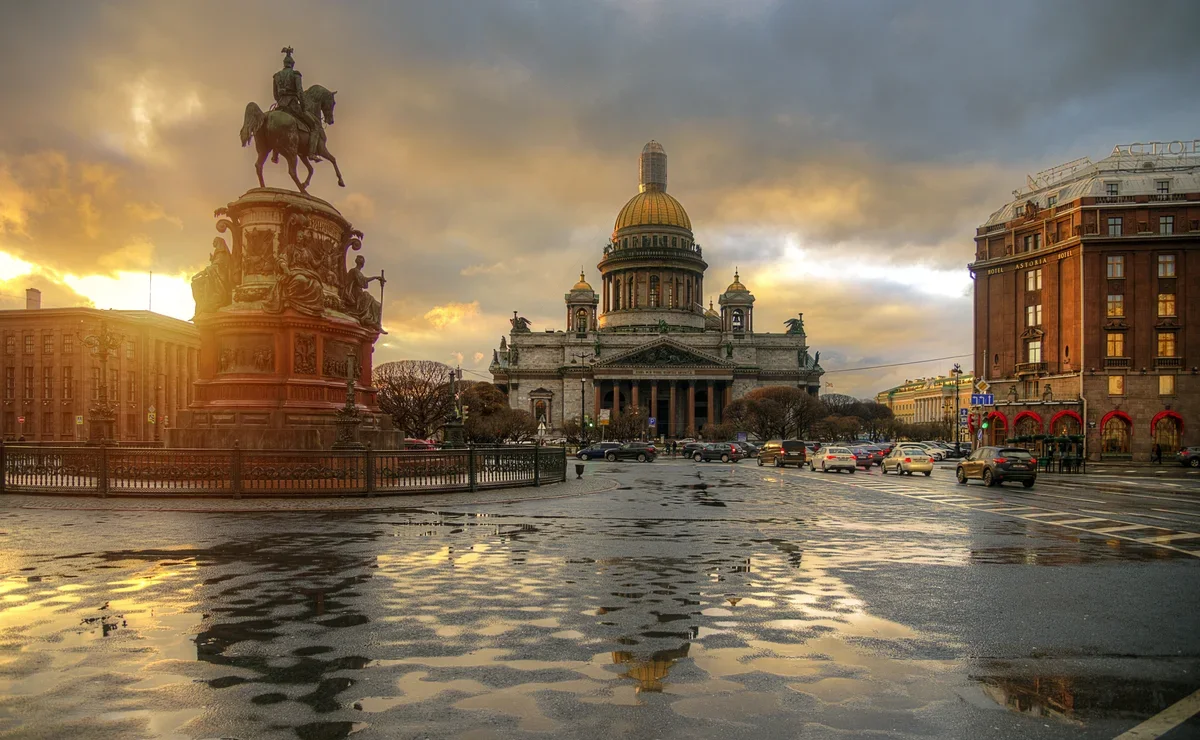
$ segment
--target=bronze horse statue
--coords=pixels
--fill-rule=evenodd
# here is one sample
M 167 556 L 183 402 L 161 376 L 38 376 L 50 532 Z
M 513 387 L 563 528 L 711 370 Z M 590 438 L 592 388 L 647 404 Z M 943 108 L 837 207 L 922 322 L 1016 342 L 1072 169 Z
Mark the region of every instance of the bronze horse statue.
M 242 145 L 246 147 L 253 138 L 258 155 L 255 167 L 260 187 L 265 187 L 263 176 L 263 165 L 269 154 L 274 154 L 273 161 L 277 162 L 280 155 L 284 156 L 290 175 L 300 191 L 305 194 L 314 170 L 306 153 L 310 151 L 309 142 L 310 134 L 320 137 L 316 147 L 316 160 L 326 159 L 334 166 L 340 188 L 345 186 L 336 158 L 328 151 L 324 129 L 319 125 L 322 119 L 331 126 L 334 122 L 335 92 L 318 85 L 313 85 L 304 91 L 305 110 L 311 113 L 318 122 L 318 129 L 311 133 L 303 129 L 296 118 L 286 111 L 273 108 L 265 113 L 252 101 L 247 106 L 240 134 Z M 307 169 L 307 178 L 302 182 L 298 179 L 296 167 L 297 156 Z

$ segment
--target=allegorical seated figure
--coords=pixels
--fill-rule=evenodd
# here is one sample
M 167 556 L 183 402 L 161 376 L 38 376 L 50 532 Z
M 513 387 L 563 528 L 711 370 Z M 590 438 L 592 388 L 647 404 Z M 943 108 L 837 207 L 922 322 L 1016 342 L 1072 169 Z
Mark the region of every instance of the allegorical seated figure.
M 323 285 L 319 273 L 320 259 L 317 254 L 316 247 L 311 237 L 302 233 L 288 253 L 280 254 L 278 261 L 281 278 L 273 287 L 263 307 L 269 313 L 278 313 L 289 307 L 301 313 L 314 316 L 320 316 L 323 309 Z
M 382 274 L 378 276 L 368 276 L 363 273 L 365 258 L 361 255 L 356 257 L 354 266 L 347 273 L 344 289 L 344 298 L 347 313 L 357 319 L 364 325 L 382 331 L 382 302 L 369 293 L 367 289 L 372 281 L 379 281 L 381 286 L 387 285 Z
M 196 314 L 211 312 L 229 304 L 232 299 L 231 270 L 231 256 L 223 239 L 217 236 L 213 242 L 213 251 L 210 257 L 210 264 L 203 270 L 192 277 L 191 287 L 196 306 Z

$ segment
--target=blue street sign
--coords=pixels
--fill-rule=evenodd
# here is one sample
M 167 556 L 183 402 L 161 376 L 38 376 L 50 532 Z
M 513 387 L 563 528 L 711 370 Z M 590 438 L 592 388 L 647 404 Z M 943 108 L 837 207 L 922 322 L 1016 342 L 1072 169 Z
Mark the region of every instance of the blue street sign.
M 748 432 L 737 432 L 736 436 L 738 442 L 748 442 Z
M 969 414 L 969 409 L 965 408 L 961 408 L 959 412 L 960 417 L 967 417 Z
M 648 417 L 648 426 L 652 427 L 656 426 L 656 417 Z
M 972 394 L 971 399 L 971 405 L 986 406 L 994 405 L 994 394 L 987 393 L 989 394 Z

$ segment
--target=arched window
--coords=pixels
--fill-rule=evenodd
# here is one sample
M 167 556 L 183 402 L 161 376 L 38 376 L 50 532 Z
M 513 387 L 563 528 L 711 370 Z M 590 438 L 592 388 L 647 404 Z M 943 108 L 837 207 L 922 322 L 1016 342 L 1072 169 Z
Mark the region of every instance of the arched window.
M 639 307 L 637 284 L 636 276 L 634 276 L 629 279 L 628 287 L 629 291 L 629 307 L 635 309 Z
M 1029 416 L 1025 416 L 1016 422 L 1014 431 L 1017 437 L 1031 437 L 1039 433 L 1039 426 L 1036 420 Z
M 621 309 L 622 302 L 621 297 L 621 283 L 618 279 L 611 284 L 612 298 L 612 310 L 616 311 Z
M 1154 429 L 1154 443 L 1160 444 L 1164 455 L 1168 455 L 1180 448 L 1182 431 L 1179 420 L 1173 416 L 1164 416 L 1156 422 Z
M 678 246 L 678 237 L 672 235 L 671 240 L 671 245 L 673 248 Z
M 675 301 L 675 284 L 673 280 L 669 280 L 666 287 L 667 308 L 672 309 L 676 308 Z
M 581 308 L 576 311 L 575 322 L 576 326 L 574 330 L 578 333 L 584 333 L 588 331 L 588 313 L 586 309 Z
M 1003 416 L 995 415 L 989 419 L 989 429 L 987 431 L 991 437 L 990 441 L 992 446 L 1000 446 L 1004 445 L 1008 435 L 1007 421 Z
M 1128 455 L 1130 451 L 1131 424 L 1121 416 L 1113 415 L 1106 421 L 1102 430 L 1102 453 L 1106 455 Z
M 659 285 L 659 277 L 653 274 L 649 279 L 649 306 L 653 308 L 658 307 Z
M 744 312 L 740 309 L 734 309 L 731 316 L 732 330 L 736 332 L 744 331 Z
M 1079 422 L 1073 415 L 1062 415 L 1055 420 L 1051 432 L 1053 436 L 1061 436 L 1078 435 L 1082 434 Z
M 692 297 L 692 289 L 691 280 L 687 281 L 686 293 L 687 305 L 690 311 L 692 305 L 694 304 Z
M 642 235 L 642 247 L 650 247 L 650 237 L 647 235 Z

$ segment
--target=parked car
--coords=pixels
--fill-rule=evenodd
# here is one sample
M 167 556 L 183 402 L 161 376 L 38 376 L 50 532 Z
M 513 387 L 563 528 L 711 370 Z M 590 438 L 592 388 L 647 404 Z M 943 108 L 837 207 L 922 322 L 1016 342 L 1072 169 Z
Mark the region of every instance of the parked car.
M 680 455 L 683 457 L 691 457 L 698 451 L 703 449 L 707 443 L 693 441 L 685 444 L 681 444 L 680 451 Z
M 848 447 L 828 446 L 821 449 L 818 455 L 809 462 L 810 468 L 815 471 L 819 467 L 822 472 L 829 472 L 833 470 L 847 470 L 851 473 L 855 473 L 858 466 L 858 463 L 855 456 Z
M 891 452 L 881 463 L 881 473 L 886 474 L 891 471 L 901 474 L 911 475 L 915 472 L 920 472 L 929 477 L 933 469 L 933 458 L 923 447 L 901 443 L 897 446 Z
M 1200 446 L 1182 447 L 1177 454 L 1177 459 L 1182 465 L 1194 468 L 1200 468 Z
M 652 443 L 640 442 L 630 442 L 605 451 L 605 459 L 611 461 L 635 459 L 640 462 L 651 462 L 657 457 L 657 449 Z
M 729 443 L 706 443 L 700 448 L 692 452 L 691 457 L 697 462 L 718 460 L 725 463 L 732 462 L 736 462 L 742 458 L 742 454 L 740 450 L 736 445 Z
M 757 446 L 751 443 L 747 442 L 734 441 L 730 444 L 736 445 L 741 451 L 744 458 L 753 458 L 757 457 L 759 450 Z
M 784 467 L 789 464 L 793 464 L 799 467 L 803 467 L 809 458 L 805 443 L 799 440 L 776 440 L 765 443 L 759 450 L 758 461 L 759 466 L 770 465 L 777 467 Z
M 868 470 L 873 466 L 880 464 L 884 456 L 881 451 L 875 448 L 865 446 L 852 448 L 852 453 L 856 459 L 857 466 Z
M 988 486 L 998 485 L 1008 481 L 1020 481 L 1025 488 L 1032 488 L 1035 484 L 1037 473 L 1037 462 L 1030 452 L 1022 448 L 1006 447 L 982 447 L 974 452 L 966 459 L 959 462 L 956 468 L 956 476 L 959 484 L 966 484 L 969 479 L 976 478 L 980 479 Z
M 437 449 L 437 445 L 433 441 L 424 439 L 405 438 L 403 441 L 403 450 L 415 450 L 432 451 Z
M 620 443 L 612 442 L 599 442 L 579 451 L 576 455 L 577 458 L 584 461 L 591 459 L 599 459 L 604 458 L 606 453 L 610 450 L 621 447 Z

